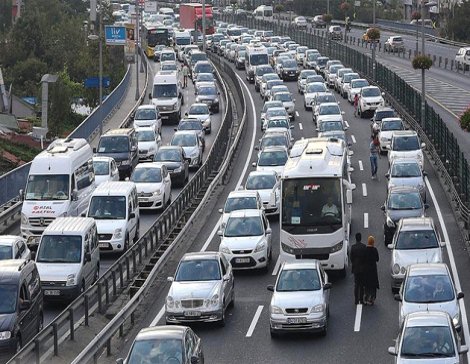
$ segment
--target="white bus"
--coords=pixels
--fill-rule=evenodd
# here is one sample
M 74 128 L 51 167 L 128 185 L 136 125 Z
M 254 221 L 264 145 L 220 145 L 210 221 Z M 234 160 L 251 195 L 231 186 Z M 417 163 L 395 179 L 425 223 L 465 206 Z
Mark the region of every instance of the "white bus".
M 281 262 L 299 259 L 318 259 L 325 269 L 338 270 L 345 276 L 348 265 L 348 256 L 351 215 L 352 191 L 356 186 L 351 183 L 348 159 L 348 148 L 343 140 L 334 138 L 312 138 L 297 141 L 292 149 L 281 178 L 281 191 L 280 256 Z
M 254 82 L 255 76 L 255 67 L 262 65 L 269 65 L 269 57 L 268 53 L 267 48 L 260 43 L 253 43 L 255 44 L 250 44 L 246 47 L 245 58 L 245 62 L 246 78 L 250 83 Z
M 262 20 L 272 21 L 273 19 L 273 8 L 272 6 L 264 5 L 260 5 L 255 9 L 253 13 L 255 17 L 255 19 Z

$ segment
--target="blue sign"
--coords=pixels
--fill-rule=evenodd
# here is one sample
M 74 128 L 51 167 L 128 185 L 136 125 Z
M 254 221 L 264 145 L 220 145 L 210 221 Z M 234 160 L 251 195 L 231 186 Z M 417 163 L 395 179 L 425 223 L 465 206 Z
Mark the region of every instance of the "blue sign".
M 106 44 L 109 45 L 125 45 L 126 41 L 126 28 L 123 26 L 106 26 L 105 30 L 105 34 Z
M 85 78 L 84 84 L 85 88 L 99 88 L 99 77 L 90 77 L 86 79 Z M 110 86 L 110 78 L 108 77 L 102 77 L 102 86 L 105 88 L 109 88 Z

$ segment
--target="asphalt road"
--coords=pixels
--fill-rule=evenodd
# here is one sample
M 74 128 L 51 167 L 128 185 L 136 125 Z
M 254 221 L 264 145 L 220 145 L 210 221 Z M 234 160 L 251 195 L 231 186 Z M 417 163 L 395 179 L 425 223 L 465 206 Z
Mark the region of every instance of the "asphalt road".
M 271 219 L 273 234 L 274 259 L 268 275 L 258 272 L 236 272 L 236 303 L 234 308 L 228 311 L 226 328 L 219 328 L 214 325 L 194 325 L 193 329 L 202 338 L 206 363 L 309 363 L 313 361 L 323 363 L 390 363 L 394 360 L 387 352 L 387 347 L 392 345 L 398 330 L 398 304 L 393 298 L 390 288 L 390 253 L 383 244 L 383 228 L 384 218 L 380 208 L 386 197 L 386 180 L 384 176 L 388 166 L 387 158 L 379 159 L 379 180 L 371 180 L 368 153 L 369 131 L 369 119 L 354 118 L 352 107 L 337 95 L 350 127 L 347 133 L 353 149 L 352 165 L 355 169 L 351 178 L 357 187 L 353 194 L 353 216 L 351 233 L 362 232 L 364 239 L 369 235 L 375 235 L 380 256 L 378 267 L 381 287 L 374 307 L 355 306 L 353 302 L 353 277 L 349 272 L 345 279 L 338 278 L 334 273 L 329 274 L 333 284 L 330 299 L 330 321 L 328 334 L 324 339 L 313 335 L 292 335 L 272 340 L 269 333 L 269 305 L 271 294 L 266 289 L 266 285 L 274 283 L 277 270 L 276 260 L 279 252 L 279 227 L 278 218 Z M 470 292 L 470 282 L 468 269 L 469 257 L 452 212 L 430 162 L 426 159 L 425 168 L 428 173 L 428 203 L 432 206 L 426 211 L 435 221 L 447 243 L 446 250 L 446 260 L 453 269 L 454 279 L 464 292 Z M 242 183 L 252 169 L 251 163 L 256 157 L 252 147 L 260 136 L 258 117 L 263 104 L 252 84 L 244 87 L 249 107 L 249 123 L 237 161 L 233 167 L 233 174 L 223 193 L 218 198 L 216 208 L 222 207 L 228 193 Z M 217 250 L 221 239 L 215 234 L 220 216 L 212 214 L 203 224 L 189 251 Z M 297 139 L 316 135 L 310 112 L 304 111 L 302 96 L 298 94 L 295 82 L 288 82 L 288 86 L 296 97 L 298 115 L 294 124 L 293 136 Z M 163 307 L 169 283 L 158 283 L 156 298 L 145 307 L 145 312 L 140 323 L 140 327 L 156 324 L 164 324 Z M 111 357 L 102 356 L 99 362 L 112 363 L 117 357 L 125 357 L 132 342 L 132 337 L 127 337 L 124 343 L 117 348 Z M 463 333 L 468 343 L 468 322 L 464 315 L 464 328 Z M 240 75 L 245 85 L 244 74 L 241 70 Z M 465 310 L 470 309 L 465 298 Z M 174 253 L 181 256 L 184 252 Z

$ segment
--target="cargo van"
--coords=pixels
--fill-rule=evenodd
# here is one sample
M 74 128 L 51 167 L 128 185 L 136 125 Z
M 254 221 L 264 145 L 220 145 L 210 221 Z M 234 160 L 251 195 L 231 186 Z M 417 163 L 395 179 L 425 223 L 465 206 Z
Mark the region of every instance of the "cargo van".
M 136 186 L 134 182 L 116 182 L 115 181 L 102 183 L 93 193 L 86 216 L 95 219 L 97 225 L 99 245 L 100 251 L 117 252 L 122 252 L 127 250 L 132 243 L 138 241 L 140 228 L 139 223 L 140 212 L 138 202 Z
M 90 286 L 97 281 L 99 276 L 100 262 L 98 243 L 97 227 L 94 219 L 82 217 L 66 217 L 57 219 L 46 228 L 41 238 L 35 258 L 41 281 L 41 285 L 45 299 L 67 301 L 73 300 L 86 290 Z
M 152 92 L 149 95 L 151 102 L 159 109 L 162 121 L 172 121 L 177 124 L 181 118 L 181 107 L 184 103 L 181 85 L 176 72 L 168 71 L 160 71 L 154 76 Z
M 69 216 L 78 216 L 86 210 L 92 193 L 95 188 L 95 182 L 93 162 L 93 153 L 91 147 L 85 139 L 57 139 L 47 149 L 36 156 L 32 162 L 29 173 L 25 190 L 20 190 L 20 195 L 23 200 L 21 215 L 21 235 L 27 240 L 28 246 L 36 246 L 44 229 L 58 217 Z
M 131 175 L 134 168 L 138 162 L 138 145 L 137 136 L 133 128 L 123 128 L 121 129 L 114 129 L 108 131 L 100 137 L 98 147 L 93 150 L 97 156 L 107 156 L 113 158 L 115 161 L 119 171 L 119 175 L 122 180 Z

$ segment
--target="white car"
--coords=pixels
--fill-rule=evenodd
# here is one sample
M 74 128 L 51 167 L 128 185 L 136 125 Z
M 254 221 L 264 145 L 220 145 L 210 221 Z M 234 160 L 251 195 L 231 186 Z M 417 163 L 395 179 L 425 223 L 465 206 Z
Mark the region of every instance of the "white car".
M 283 105 L 279 106 L 281 107 L 273 106 L 267 109 L 262 120 L 262 130 L 265 130 L 267 126 L 268 121 L 272 119 L 288 119 L 289 121 L 289 116 Z M 266 103 L 271 102 L 270 100 Z M 274 101 L 272 102 L 276 102 L 278 101 Z
M 153 161 L 155 155 L 161 146 L 162 142 L 161 137 L 156 131 L 153 127 L 142 127 L 136 130 L 138 145 L 138 155 L 139 161 Z
M 152 104 L 147 105 L 142 105 L 138 107 L 135 113 L 134 118 L 133 126 L 136 130 L 141 127 L 147 127 L 151 126 L 155 128 L 159 134 L 161 134 L 162 120 L 158 108 Z
M 274 79 L 267 81 L 266 86 L 266 88 L 264 92 L 264 100 L 266 100 L 266 101 L 270 98 L 271 94 L 271 91 L 273 87 L 278 86 L 284 85 L 284 84 L 283 80 L 279 79 Z
M 351 81 L 349 86 L 347 89 L 347 98 L 350 103 L 354 103 L 355 95 L 360 93 L 361 89 L 365 87 L 369 86 L 369 82 L 365 79 L 356 79 Z
M 334 88 L 336 81 L 338 71 L 345 67 L 341 64 L 332 64 L 325 72 L 325 78 L 329 88 Z
M 138 201 L 140 209 L 160 209 L 164 210 L 171 201 L 171 178 L 166 166 L 161 163 L 155 162 L 151 162 L 147 163 L 139 163 L 134 170 L 130 178 L 131 181 L 135 183 L 137 190 Z
M 329 91 L 323 82 L 314 82 L 307 84 L 307 85 L 305 89 L 304 96 L 304 106 L 305 110 L 311 110 L 312 108 L 312 102 L 316 95 L 320 93 L 324 93 Z
M 394 160 L 391 164 L 388 173 L 385 175 L 388 179 L 388 183 L 387 190 L 391 190 L 393 188 L 397 186 L 409 186 L 418 188 L 422 198 L 423 202 L 426 203 L 426 187 L 425 180 L 426 172 L 422 171 L 420 166 L 417 160 L 413 159 L 398 158 Z
M 203 144 L 201 140 L 196 131 L 192 130 L 181 130 L 175 132 L 171 140 L 170 145 L 173 146 L 181 146 L 183 149 L 185 154 L 189 161 L 189 168 L 198 168 L 202 165 L 203 159 Z
M 310 49 L 305 52 L 305 55 L 303 65 L 305 69 L 314 69 L 317 64 L 317 59 L 322 56 L 321 55 L 316 49 Z
M 390 118 L 383 118 L 378 126 L 379 133 L 378 131 L 378 137 L 380 144 L 380 150 L 385 153 L 387 152 L 389 147 L 391 143 L 392 136 L 395 131 L 405 130 L 405 128 L 402 118 L 392 117 Z
M 225 227 L 229 216 L 231 212 L 238 210 L 247 210 L 252 209 L 259 210 L 263 210 L 263 204 L 260 196 L 257 191 L 239 190 L 230 192 L 227 198 L 223 209 L 219 209 L 219 211 L 222 215 L 221 229 L 223 230 Z
M 342 68 L 337 71 L 337 75 L 333 86 L 335 90 L 341 93 L 341 86 L 342 80 L 344 75 L 348 73 L 352 73 L 354 71 L 350 68 Z
M 210 134 L 211 132 L 211 117 L 212 113 L 211 113 L 207 104 L 203 103 L 195 103 L 191 105 L 186 114 L 186 117 L 191 118 L 195 118 L 199 120 L 202 124 L 204 128 L 206 134 Z
M 368 86 L 362 88 L 359 94 L 358 114 L 361 118 L 365 117 L 366 112 L 373 113 L 377 108 L 385 106 L 384 93 L 382 93 L 378 87 L 374 86 Z
M 276 129 L 274 130 L 280 130 L 284 131 L 288 134 L 290 142 L 291 141 L 293 141 L 292 133 L 291 130 L 294 126 L 290 123 L 289 118 L 281 117 L 271 117 L 266 120 L 265 125 L 265 131 Z
M 161 64 L 160 71 L 178 72 L 178 68 L 176 62 L 176 61 L 162 61 Z
M 337 103 L 335 96 L 331 92 L 327 92 L 325 93 L 318 93 L 314 98 L 312 101 L 312 120 L 315 124 L 316 120 L 316 116 L 318 112 L 318 110 L 321 104 L 326 103 Z
M 275 285 L 268 285 L 268 290 L 273 292 L 270 305 L 270 332 L 273 337 L 280 333 L 301 332 L 320 332 L 323 336 L 327 334 L 329 310 L 329 292 L 331 285 L 328 280 L 328 277 L 320 263 L 316 260 L 300 260 L 296 262 L 285 262 L 281 267 Z
M 424 158 L 422 150 L 425 148 L 425 143 L 420 143 L 419 137 L 415 131 L 404 130 L 402 131 L 393 131 L 392 138 L 390 144 L 388 155 L 389 164 L 391 164 L 396 158 L 416 159 L 420 165 L 421 169 L 424 170 Z
M 261 78 L 260 87 L 260 96 L 263 100 L 264 99 L 266 98 L 266 94 L 267 82 L 271 80 L 279 80 L 279 76 L 275 73 L 266 73 L 268 74 L 264 74 Z
M 340 95 L 344 98 L 347 98 L 348 91 L 350 88 L 350 84 L 352 80 L 359 79 L 360 77 L 358 73 L 350 72 L 343 75 L 342 81 L 339 87 L 339 91 Z
M 303 66 L 304 59 L 305 57 L 305 51 L 309 48 L 305 46 L 299 46 L 298 48 L 297 46 L 295 57 L 296 60 L 298 65 L 302 65 Z
M 275 171 L 278 175 L 282 175 L 284 168 L 289 156 L 286 148 L 282 146 L 268 146 L 261 150 L 258 155 L 258 161 L 252 163 L 253 167 L 256 167 L 256 171 Z
M 248 190 L 257 191 L 261 197 L 266 215 L 275 215 L 279 214 L 280 200 L 280 187 L 278 174 L 273 171 L 265 171 L 261 172 L 253 171 L 248 176 L 245 185 L 245 189 Z
M 115 161 L 113 158 L 105 156 L 93 156 L 93 164 L 95 176 L 95 182 L 96 186 L 97 186 L 107 181 L 119 181 L 119 172 Z
M 19 236 L 9 235 L 0 235 L 0 260 L 21 259 L 27 260 L 27 261 L 31 259 L 31 253 L 26 243 L 25 239 Z
M 272 249 L 271 238 L 272 232 L 267 218 L 262 210 L 239 210 L 231 212 L 224 230 L 218 232 L 221 239 L 219 250 L 231 264 L 234 269 L 263 269 L 267 272 L 272 256 Z
M 269 101 L 265 102 L 261 111 L 260 118 L 261 130 L 264 130 L 264 126 L 263 126 L 266 115 L 267 110 L 271 108 L 279 108 L 279 109 L 283 108 L 283 103 L 280 101 Z M 285 116 L 288 116 L 287 113 L 288 112 L 285 112 Z M 282 115 L 284 116 L 284 112 Z
M 270 100 L 273 101 L 280 101 L 282 102 L 284 107 L 288 113 L 290 118 L 295 121 L 295 99 L 290 92 L 277 92 L 272 94 Z
M 330 102 L 326 103 L 322 103 L 319 105 L 315 114 L 315 121 L 318 126 L 321 122 L 329 121 L 335 121 L 339 120 L 343 121 L 344 111 L 341 110 L 337 102 Z
M 305 69 L 300 72 L 299 77 L 297 81 L 297 88 L 299 93 L 302 94 L 303 94 L 307 83 L 307 79 L 309 76 L 313 76 L 317 74 L 313 69 Z
M 299 28 L 303 28 L 307 27 L 307 22 L 306 18 L 302 16 L 297 16 L 299 17 L 295 17 L 293 21 L 293 25 L 299 27 Z

